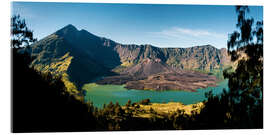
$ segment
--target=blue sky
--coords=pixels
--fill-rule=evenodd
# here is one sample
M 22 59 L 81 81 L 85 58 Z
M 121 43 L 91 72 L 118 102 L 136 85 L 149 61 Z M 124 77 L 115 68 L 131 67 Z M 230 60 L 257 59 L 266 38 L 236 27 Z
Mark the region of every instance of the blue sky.
M 237 17 L 236 15 L 234 6 L 218 6 L 196 5 L 176 5 L 140 4 L 113 4 L 81 3 L 65 3 L 23 2 L 12 2 L 12 14 L 20 14 L 22 18 L 26 18 L 26 22 L 30 29 L 34 30 L 34 34 L 39 40 L 68 24 L 72 24 L 79 29 L 84 29 L 98 36 L 108 38 L 120 43 L 127 44 L 149 44 L 160 47 L 188 47 L 192 46 L 210 44 L 218 48 L 226 48 L 228 34 L 234 31 Z M 263 7 L 251 6 L 250 9 L 251 13 L 249 14 L 256 20 L 263 20 Z

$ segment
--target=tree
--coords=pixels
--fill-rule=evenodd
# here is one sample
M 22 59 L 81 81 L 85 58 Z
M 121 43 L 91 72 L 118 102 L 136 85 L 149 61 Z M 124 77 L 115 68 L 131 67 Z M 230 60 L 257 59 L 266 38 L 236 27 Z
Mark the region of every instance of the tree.
M 129 99 L 126 105 L 127 108 L 131 106 L 131 100 Z
M 240 31 L 235 31 L 231 34 L 227 44 L 228 48 L 228 53 L 231 54 L 232 61 L 238 61 L 238 65 L 235 71 L 230 73 L 228 72 L 224 72 L 224 76 L 229 79 L 229 83 L 230 93 L 232 97 L 236 100 L 241 103 L 245 103 L 247 111 L 249 111 L 255 106 L 262 104 L 263 88 L 263 21 L 257 21 L 255 28 L 254 25 L 254 19 L 247 16 L 249 9 L 247 6 L 237 6 L 236 11 L 238 15 L 238 21 L 236 26 Z M 247 57 L 241 57 L 241 52 L 243 52 Z
M 29 44 L 34 42 L 38 39 L 34 38 L 33 37 L 33 31 L 29 29 L 28 28 L 26 25 L 25 20 L 20 18 L 20 15 L 14 15 L 11 19 L 11 47 L 14 48 L 21 48 L 22 46 L 29 45 Z
M 145 99 L 139 102 L 139 103 L 143 105 L 149 105 L 150 101 L 150 99 Z
M 28 53 L 25 51 L 19 54 L 18 51 L 18 50 L 22 50 L 22 47 L 29 47 L 27 46 L 31 43 L 33 43 L 38 39 L 34 38 L 33 37 L 33 31 L 29 30 L 27 26 L 26 25 L 25 20 L 20 18 L 20 15 L 13 15 L 11 19 L 11 47 L 13 55 L 12 56 L 12 62 L 14 66 L 15 63 L 19 63 L 17 57 L 21 57 L 20 60 L 20 67 L 22 67 L 22 66 L 25 62 L 27 67 L 31 62 L 32 60 Z
M 246 120 L 248 125 L 246 126 L 257 127 L 262 127 L 262 113 L 263 105 L 262 101 L 263 95 L 263 21 L 257 21 L 254 27 L 254 19 L 246 14 L 249 13 L 249 8 L 246 6 L 237 6 L 236 10 L 238 17 L 238 21 L 236 25 L 238 30 L 233 32 L 230 36 L 227 44 L 228 52 L 231 56 L 231 61 L 238 61 L 238 65 L 234 72 L 227 72 L 225 69 L 224 77 L 229 79 L 229 92 L 230 98 L 229 102 L 236 104 L 232 113 L 240 119 L 237 120 Z
M 236 26 L 237 30 L 230 34 L 227 44 L 228 49 L 228 53 L 231 57 L 231 60 L 237 62 L 238 64 L 236 68 L 231 70 L 231 69 L 226 70 L 223 72 L 224 78 L 228 79 L 228 85 L 229 89 L 228 91 L 224 90 L 222 94 L 217 96 L 213 96 L 211 92 L 207 95 L 207 101 L 205 102 L 205 106 L 201 111 L 199 115 L 195 115 L 195 120 L 192 124 L 191 128 L 208 129 L 213 128 L 211 129 L 244 128 L 263 128 L 263 56 L 263 21 L 258 21 L 254 27 L 254 19 L 248 16 L 249 8 L 246 6 L 236 6 L 236 12 L 238 16 Z

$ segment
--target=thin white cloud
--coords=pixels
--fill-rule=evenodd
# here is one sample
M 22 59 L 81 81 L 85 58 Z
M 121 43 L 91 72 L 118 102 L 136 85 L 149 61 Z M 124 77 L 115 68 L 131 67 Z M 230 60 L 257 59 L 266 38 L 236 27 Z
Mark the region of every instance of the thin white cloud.
M 177 27 L 170 27 L 172 28 L 164 29 L 159 31 L 153 32 L 148 32 L 147 35 L 149 38 L 153 39 L 153 43 L 165 46 L 176 47 L 188 47 L 196 45 L 201 45 L 210 44 L 218 48 L 226 48 L 227 41 L 227 37 L 226 33 L 218 33 L 210 30 L 202 29 L 192 29 Z
M 151 34 L 153 34 L 164 37 L 164 38 L 173 37 L 180 37 L 187 36 L 198 37 L 196 38 L 200 37 L 204 37 L 206 36 L 208 37 L 219 38 L 226 37 L 226 35 L 221 34 L 213 32 L 211 32 L 207 30 L 192 29 L 176 27 L 174 27 L 172 28 L 163 30 L 159 32 L 151 32 Z

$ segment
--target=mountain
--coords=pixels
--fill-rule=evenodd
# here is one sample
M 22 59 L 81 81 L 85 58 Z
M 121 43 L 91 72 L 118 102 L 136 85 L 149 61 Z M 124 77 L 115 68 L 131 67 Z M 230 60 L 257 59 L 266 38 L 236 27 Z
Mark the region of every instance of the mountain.
M 84 84 L 100 76 L 113 74 L 110 70 L 121 63 L 116 52 L 108 46 L 100 45 L 104 43 L 110 44 L 107 39 L 100 38 L 84 30 L 78 31 L 73 25 L 69 25 L 52 34 L 37 42 L 30 47 L 30 54 L 35 58 L 32 63 L 32 66 L 41 71 L 45 72 L 49 71 L 55 74 L 63 75 L 65 84 L 71 89 L 69 90 L 76 92 L 76 86 L 80 87 Z
M 221 69 L 230 64 L 230 60 L 226 49 L 218 49 L 210 45 L 198 46 L 187 48 L 160 48 L 150 45 L 129 45 L 121 44 L 106 38 L 96 36 L 85 30 L 79 30 L 70 24 L 30 46 L 29 52 L 34 59 L 31 65 L 42 72 L 51 72 L 57 75 L 62 75 L 66 86 L 72 91 L 76 93 L 76 88 L 80 88 L 83 84 L 95 81 L 102 77 L 122 75 L 123 76 L 130 74 L 134 75 L 138 77 L 145 78 L 150 75 L 175 70 L 196 70 L 208 72 L 217 69 Z

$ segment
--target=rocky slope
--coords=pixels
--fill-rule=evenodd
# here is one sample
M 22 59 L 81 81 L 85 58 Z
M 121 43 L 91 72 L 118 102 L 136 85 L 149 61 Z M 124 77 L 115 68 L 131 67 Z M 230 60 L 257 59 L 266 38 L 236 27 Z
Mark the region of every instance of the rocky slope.
M 226 49 L 218 49 L 210 45 L 198 46 L 187 48 L 160 48 L 149 45 L 126 45 L 115 42 L 109 39 L 96 36 L 84 30 L 78 30 L 72 25 L 68 25 L 63 28 L 48 36 L 32 45 L 28 51 L 34 57 L 34 61 L 32 62 L 32 66 L 41 71 L 45 72 L 49 71 L 55 74 L 62 75 L 64 76 L 65 84 L 71 89 L 79 88 L 86 83 L 98 80 L 98 78 L 106 76 L 114 76 L 121 75 L 121 80 L 118 80 L 118 83 L 126 82 L 125 79 L 129 80 L 131 76 L 127 74 L 135 75 L 137 79 L 142 78 L 146 79 L 148 76 L 163 72 L 170 72 L 175 69 L 179 70 L 181 69 L 209 71 L 211 70 L 223 68 L 225 66 L 230 64 L 229 58 L 226 52 Z M 147 65 L 143 65 L 144 62 L 152 63 Z M 141 71 L 137 69 L 144 69 Z
M 205 70 L 209 71 L 215 69 L 221 68 L 225 66 L 230 64 L 230 60 L 226 50 L 225 48 L 221 49 L 218 49 L 210 45 L 198 46 L 187 48 L 160 48 L 149 45 L 140 45 L 142 46 L 134 45 L 118 45 L 115 47 L 119 55 L 119 56 L 123 65 L 131 65 L 139 63 L 145 59 L 148 58 L 155 59 L 159 59 L 165 63 L 171 66 L 183 69 L 192 69 L 190 70 L 196 69 Z
M 125 88 L 131 89 L 148 90 L 176 90 L 195 91 L 200 88 L 205 88 L 211 86 L 215 86 L 217 81 L 218 81 L 216 77 L 194 71 L 190 71 L 171 67 L 164 63 L 159 59 L 154 60 L 147 58 L 140 63 L 125 69 L 118 75 L 111 76 L 102 78 L 95 83 L 100 84 L 113 84 L 120 85 L 125 84 Z

